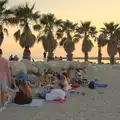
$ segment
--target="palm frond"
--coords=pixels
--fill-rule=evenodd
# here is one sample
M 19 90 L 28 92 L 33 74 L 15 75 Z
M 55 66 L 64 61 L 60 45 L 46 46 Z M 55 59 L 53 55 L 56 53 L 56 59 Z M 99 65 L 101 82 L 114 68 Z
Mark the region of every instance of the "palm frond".
M 62 29 L 58 29 L 56 32 L 57 39 L 61 39 L 63 37 L 64 33 L 63 34 L 64 31 Z
M 66 40 L 66 37 L 65 37 L 60 41 L 59 45 L 62 46 L 63 46 Z
M 24 19 L 25 21 L 32 20 L 36 21 L 40 16 L 39 13 L 39 11 L 35 11 L 34 13 L 34 9 L 35 5 L 34 3 L 31 8 L 28 4 L 27 2 L 25 5 L 20 5 L 14 9 L 13 8 L 14 14 L 14 16 L 19 17 L 19 19 Z
M 40 36 L 37 41 L 38 43 L 43 40 L 45 40 L 45 36 L 43 35 L 44 36 Z
M 47 18 L 46 14 L 43 14 L 40 19 L 40 23 L 44 25 L 48 24 Z
M 82 22 L 81 20 L 81 28 L 85 31 L 89 31 L 91 24 L 91 22 L 89 21 Z
M 13 10 L 11 9 L 7 9 L 4 11 L 4 15 L 8 16 L 6 15 L 12 15 L 13 14 Z
M 74 39 L 73 37 L 73 42 L 76 43 L 78 43 L 80 39 L 76 37 Z
M 62 19 L 59 19 L 55 21 L 55 25 L 58 26 L 60 26 L 62 23 L 63 22 Z
M 20 22 L 19 21 L 18 19 L 15 18 L 17 17 L 9 17 L 11 18 L 6 18 L 4 21 L 7 23 L 5 24 L 16 25 Z
M 8 0 L 1 0 L 0 3 L 0 8 L 4 8 L 2 7 L 5 6 L 8 2 Z
M 73 37 L 73 41 L 74 43 L 78 43 L 79 41 L 82 37 L 80 34 L 75 34 Z
M 36 21 L 40 18 L 40 14 L 39 11 L 36 11 L 35 13 L 31 15 L 31 20 Z
M 42 28 L 41 25 L 37 24 L 33 26 L 33 29 L 36 31 L 38 31 Z
M 19 30 L 15 32 L 14 35 L 16 42 L 19 40 L 21 35 L 20 34 L 20 30 Z
M 5 28 L 3 29 L 6 34 L 9 35 L 8 31 L 9 30 Z
M 3 25 L 0 25 L 0 32 L 3 32 Z
M 91 40 L 89 40 L 90 46 L 93 47 L 94 47 L 94 45 Z

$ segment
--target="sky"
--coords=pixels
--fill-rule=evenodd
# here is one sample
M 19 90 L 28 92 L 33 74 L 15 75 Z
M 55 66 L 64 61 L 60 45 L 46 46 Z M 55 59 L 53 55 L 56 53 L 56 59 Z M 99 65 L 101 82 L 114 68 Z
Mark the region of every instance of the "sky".
M 54 13 L 58 19 L 59 18 L 60 18 L 64 20 L 68 19 L 74 22 L 76 22 L 80 23 L 80 21 L 91 21 L 93 26 L 96 26 L 99 31 L 100 26 L 101 27 L 103 27 L 103 23 L 105 22 L 109 22 L 113 21 L 117 23 L 120 23 L 120 0 L 9 0 L 9 7 L 14 7 L 17 5 L 23 4 L 27 2 L 30 4 L 36 3 L 35 9 L 40 11 L 40 13 Z M 13 33 L 18 29 L 16 28 L 12 28 L 9 26 L 7 26 L 7 27 L 9 31 L 9 36 L 6 36 L 2 46 L 4 52 L 4 56 L 8 57 L 11 53 L 16 54 L 21 57 L 22 55 L 23 49 L 20 47 L 18 43 L 16 43 L 13 37 Z M 38 58 L 41 56 L 42 56 L 44 50 L 43 49 L 41 43 L 37 44 L 36 43 L 32 49 L 31 47 L 32 57 L 37 58 Z M 84 56 L 82 52 L 81 51 L 81 46 L 82 40 L 80 40 L 80 42 L 76 45 L 76 49 L 73 53 L 75 57 Z M 59 46 L 58 46 L 56 50 L 55 51 L 55 55 L 58 56 L 66 56 L 66 54 L 63 48 Z M 89 54 L 89 56 L 97 56 L 97 46 L 95 46 Z M 103 56 L 108 56 L 106 50 L 106 48 L 103 48 Z

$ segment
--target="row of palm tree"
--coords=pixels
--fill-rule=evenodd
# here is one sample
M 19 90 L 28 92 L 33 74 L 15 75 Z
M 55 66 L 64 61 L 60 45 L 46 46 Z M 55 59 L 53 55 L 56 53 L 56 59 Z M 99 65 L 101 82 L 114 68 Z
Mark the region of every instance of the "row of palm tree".
M 46 53 L 48 53 L 48 60 L 52 60 L 54 51 L 59 43 L 60 46 L 63 46 L 64 49 L 67 54 L 67 60 L 71 61 L 72 59 L 73 54 L 72 54 L 75 49 L 75 44 L 79 42 L 81 40 L 83 40 L 82 45 L 82 51 L 84 54 L 85 61 L 88 61 L 89 53 L 92 49 L 94 45 L 93 41 L 97 42 L 98 48 L 98 63 L 101 64 L 102 62 L 102 47 L 107 46 L 107 50 L 108 54 L 110 57 L 110 63 L 114 65 L 115 59 L 115 55 L 116 55 L 118 51 L 120 55 L 120 25 L 113 22 L 108 23 L 104 23 L 104 27 L 99 30 L 101 31 L 97 31 L 96 27 L 92 26 L 90 21 L 80 22 L 80 26 L 78 23 L 74 23 L 68 20 L 64 21 L 60 19 L 57 19 L 54 14 L 48 13 L 50 14 L 40 14 L 39 11 L 35 11 L 35 4 L 31 6 L 30 6 L 26 3 L 25 5 L 21 5 L 17 6 L 12 9 L 7 9 L 6 6 L 8 2 L 8 0 L 3 0 L 1 1 L 0 2 L 0 46 L 1 46 L 4 39 L 4 33 L 8 34 L 8 30 L 3 26 L 9 25 L 13 26 L 17 26 L 19 29 L 15 32 L 14 36 L 16 41 L 19 42 L 20 46 L 25 49 L 24 50 L 23 57 L 24 58 L 30 59 L 30 52 L 29 48 L 33 47 L 36 41 L 38 42 L 42 41 L 43 47 Z M 37 32 L 38 35 L 36 37 L 32 32 L 33 30 Z

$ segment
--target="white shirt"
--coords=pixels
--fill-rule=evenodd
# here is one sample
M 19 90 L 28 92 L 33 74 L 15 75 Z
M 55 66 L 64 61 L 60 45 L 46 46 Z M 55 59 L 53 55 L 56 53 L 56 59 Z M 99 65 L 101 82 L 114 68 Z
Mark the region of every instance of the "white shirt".
M 51 100 L 64 99 L 65 97 L 65 92 L 63 90 L 59 89 L 53 89 L 51 92 L 46 94 L 46 100 Z

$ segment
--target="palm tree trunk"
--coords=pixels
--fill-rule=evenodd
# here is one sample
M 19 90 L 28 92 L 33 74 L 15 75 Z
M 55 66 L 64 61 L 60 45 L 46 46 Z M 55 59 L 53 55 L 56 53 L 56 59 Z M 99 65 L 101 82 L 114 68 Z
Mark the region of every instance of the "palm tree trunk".
M 31 53 L 29 47 L 25 47 L 23 54 L 23 59 L 26 59 L 31 60 Z
M 72 61 L 73 59 L 73 54 L 72 53 L 68 53 L 67 56 L 67 61 Z
M 85 52 L 84 54 L 85 56 L 85 60 L 84 58 L 85 62 L 88 61 L 88 52 Z
M 2 31 L 0 31 L 0 45 L 1 47 L 4 37 L 4 35 Z
M 48 61 L 53 60 L 54 60 L 53 53 L 54 52 L 48 52 L 48 56 L 47 59 Z
M 31 53 L 29 48 L 31 47 L 27 46 L 26 46 L 23 53 L 23 59 L 26 59 L 31 60 Z M 28 37 L 28 27 L 29 29 L 28 25 L 27 20 L 25 25 L 26 29 L 26 33 L 25 36 L 26 34 L 25 38 L 27 41 Z
M 115 56 L 111 56 L 110 59 L 110 63 L 113 64 L 115 63 Z
M 102 62 L 102 58 L 101 47 L 99 45 L 98 50 L 98 64 L 101 64 Z
M 120 57 L 120 49 L 118 52 L 119 54 L 119 59 Z

